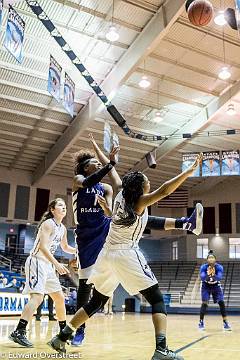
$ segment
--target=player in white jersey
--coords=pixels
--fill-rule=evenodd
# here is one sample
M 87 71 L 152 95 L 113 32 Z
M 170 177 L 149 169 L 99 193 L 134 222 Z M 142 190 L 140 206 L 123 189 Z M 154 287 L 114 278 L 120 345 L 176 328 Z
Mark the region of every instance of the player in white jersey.
M 155 330 L 156 342 L 156 349 L 151 360 L 169 360 L 171 359 L 182 360 L 183 358 L 167 348 L 166 343 L 166 326 L 167 320 L 165 305 L 159 287 L 157 280 L 139 249 L 138 244 L 147 223 L 148 214 L 147 207 L 154 204 L 163 198 L 175 191 L 193 172 L 199 164 L 202 158 L 202 154 L 197 157 L 194 164 L 189 168 L 171 180 L 166 182 L 155 191 L 150 192 L 150 183 L 147 177 L 141 172 L 132 172 L 123 177 L 122 190 L 117 196 L 114 202 L 114 207 L 110 229 L 106 242 L 98 257 L 88 281 L 94 285 L 93 295 L 90 301 L 79 310 L 77 312 L 67 326 L 55 337 L 48 343 L 51 347 L 61 353 L 66 353 L 65 344 L 79 326 L 87 320 L 101 308 L 102 308 L 119 284 L 120 284 L 127 290 L 130 295 L 135 295 L 140 292 L 152 306 L 152 318 Z
M 49 203 L 48 211 L 44 214 L 39 224 L 36 239 L 32 250 L 26 261 L 25 266 L 26 284 L 22 294 L 30 294 L 30 301 L 25 306 L 18 324 L 15 330 L 9 335 L 9 339 L 25 347 L 31 347 L 34 345 L 26 338 L 26 326 L 33 316 L 36 310 L 43 300 L 44 294 L 49 294 L 55 303 L 56 313 L 59 323 L 60 329 L 64 328 L 66 324 L 66 313 L 64 296 L 62 290 L 56 271 L 61 275 L 69 273 L 68 269 L 56 260 L 54 254 L 60 244 L 63 251 L 72 254 L 76 254 L 76 249 L 68 245 L 67 238 L 67 232 L 65 226 L 61 223 L 66 214 L 66 205 L 63 199 L 58 198 Z

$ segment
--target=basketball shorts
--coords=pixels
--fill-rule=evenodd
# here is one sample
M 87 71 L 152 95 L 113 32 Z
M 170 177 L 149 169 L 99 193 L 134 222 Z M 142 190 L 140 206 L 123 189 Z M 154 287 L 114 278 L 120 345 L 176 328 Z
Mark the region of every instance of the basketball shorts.
M 201 292 L 202 300 L 203 302 L 207 302 L 210 300 L 211 294 L 214 302 L 215 303 L 217 303 L 224 300 L 224 296 L 222 288 L 220 283 L 215 284 L 211 285 L 205 282 L 202 282 Z
M 43 294 L 50 294 L 56 292 L 62 291 L 62 287 L 61 287 L 59 279 L 54 266 L 49 262 L 35 256 L 29 256 L 26 261 L 25 265 L 26 283 L 23 293 L 24 294 L 38 293 Z
M 141 291 L 146 289 L 158 283 L 156 277 L 152 272 L 144 256 L 138 248 L 121 249 L 103 248 L 101 251 L 93 268 L 90 276 L 88 280 L 88 284 L 94 284 L 97 291 L 106 296 L 112 297 L 111 296 L 120 283 L 130 295 L 135 295 Z

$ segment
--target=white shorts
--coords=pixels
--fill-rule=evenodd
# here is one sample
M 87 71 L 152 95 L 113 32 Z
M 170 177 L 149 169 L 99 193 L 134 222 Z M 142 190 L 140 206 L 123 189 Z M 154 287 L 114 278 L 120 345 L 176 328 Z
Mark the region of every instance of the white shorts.
M 35 256 L 29 256 L 26 261 L 25 265 L 26 283 L 25 287 L 22 293 L 25 294 L 38 293 L 43 294 L 50 294 L 56 292 L 62 291 L 62 288 L 54 266 L 48 261 L 43 260 Z
M 119 250 L 108 248 L 103 248 L 99 254 L 87 283 L 93 283 L 97 291 L 106 296 L 112 297 L 111 296 L 120 283 L 130 295 L 134 295 L 158 283 L 157 279 L 149 267 L 145 258 L 139 249 L 119 249 Z

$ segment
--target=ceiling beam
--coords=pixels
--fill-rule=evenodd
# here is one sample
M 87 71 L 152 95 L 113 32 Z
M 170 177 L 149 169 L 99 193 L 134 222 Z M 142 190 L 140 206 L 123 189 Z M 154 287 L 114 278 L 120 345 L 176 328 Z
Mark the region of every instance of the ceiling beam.
M 232 80 L 223 80 L 219 79 L 217 72 L 215 73 L 211 72 L 201 69 L 196 66 L 185 64 L 177 60 L 172 59 L 164 56 L 162 56 L 153 52 L 153 53 L 149 55 L 149 57 L 166 63 L 169 64 L 175 65 L 177 67 L 183 68 L 183 69 L 195 72 L 196 73 L 213 79 L 221 81 L 223 83 L 232 84 L 235 82 Z
M 149 22 L 141 33 L 125 53 L 118 63 L 112 70 L 101 86 L 108 97 L 112 100 L 117 90 L 121 86 L 147 55 L 149 55 L 169 30 L 172 25 L 180 15 L 184 6 L 185 0 L 169 0 L 166 5 L 162 6 Z M 72 123 L 57 142 L 51 149 L 36 171 L 33 175 L 33 183 L 35 183 L 52 170 L 58 161 L 69 148 L 73 145 L 79 134 L 89 126 L 97 113 L 103 109 L 103 104 L 100 105 L 100 101 L 95 94 L 90 100 L 88 105 L 80 112 L 72 122 Z
M 181 80 L 181 81 L 163 74 L 158 73 L 148 70 L 140 68 L 137 68 L 136 71 L 138 73 L 145 74 L 154 78 L 158 78 L 159 80 L 169 82 L 175 84 L 180 85 L 189 89 L 189 88 L 196 91 L 202 92 L 202 93 L 214 96 L 219 96 L 220 94 L 219 92 L 202 87 L 196 84 L 197 85 L 184 81 Z
M 218 98 L 213 100 L 202 110 L 180 129 L 181 130 L 176 131 L 174 135 L 186 133 L 190 133 L 193 134 L 202 129 L 209 123 L 215 114 L 223 108 L 230 99 L 240 92 L 240 81 L 238 81 L 230 88 L 226 91 Z M 156 160 L 159 161 L 174 150 L 175 148 L 186 144 L 188 140 L 182 138 L 174 139 L 170 138 L 161 144 L 156 150 Z M 143 171 L 148 169 L 147 163 L 145 158 L 137 164 L 133 169 Z
M 151 94 L 156 95 L 156 98 L 161 97 L 170 99 L 174 101 L 174 102 L 183 103 L 201 108 L 205 107 L 205 105 L 197 101 L 189 99 L 190 98 L 185 98 L 178 96 L 172 94 L 166 93 L 160 90 L 148 89 L 147 92 L 147 94 Z M 131 81 L 129 81 L 124 85 L 130 88 L 137 89 L 138 91 L 143 93 L 143 97 L 146 93 L 146 90 L 139 88 L 139 86 L 138 84 Z M 159 103 L 161 102 L 159 99 Z

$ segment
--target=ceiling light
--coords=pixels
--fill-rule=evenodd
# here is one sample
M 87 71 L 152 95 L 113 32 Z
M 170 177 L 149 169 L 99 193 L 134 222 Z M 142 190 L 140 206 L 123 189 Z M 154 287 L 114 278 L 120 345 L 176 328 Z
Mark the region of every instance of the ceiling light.
M 151 84 L 150 81 L 149 81 L 147 76 L 143 75 L 140 81 L 139 80 L 139 85 L 140 87 L 146 89 L 144 88 L 148 88 Z
M 228 68 L 229 67 L 224 66 L 220 71 L 218 75 L 220 79 L 225 80 L 229 79 L 231 77 L 231 73 Z
M 233 102 L 232 104 L 231 102 L 228 106 L 227 110 L 227 114 L 231 116 L 235 115 L 237 112 L 235 109 Z
M 106 39 L 112 42 L 114 42 L 118 40 L 119 38 L 119 32 L 118 34 L 117 30 L 115 26 L 110 26 L 109 30 L 106 34 Z
M 219 11 L 219 12 L 215 18 L 214 19 L 215 24 L 219 25 L 220 26 L 224 26 L 227 22 L 225 18 L 224 11 Z
M 156 122 L 160 122 L 163 121 L 163 118 L 160 111 L 157 111 L 155 114 L 154 119 Z

